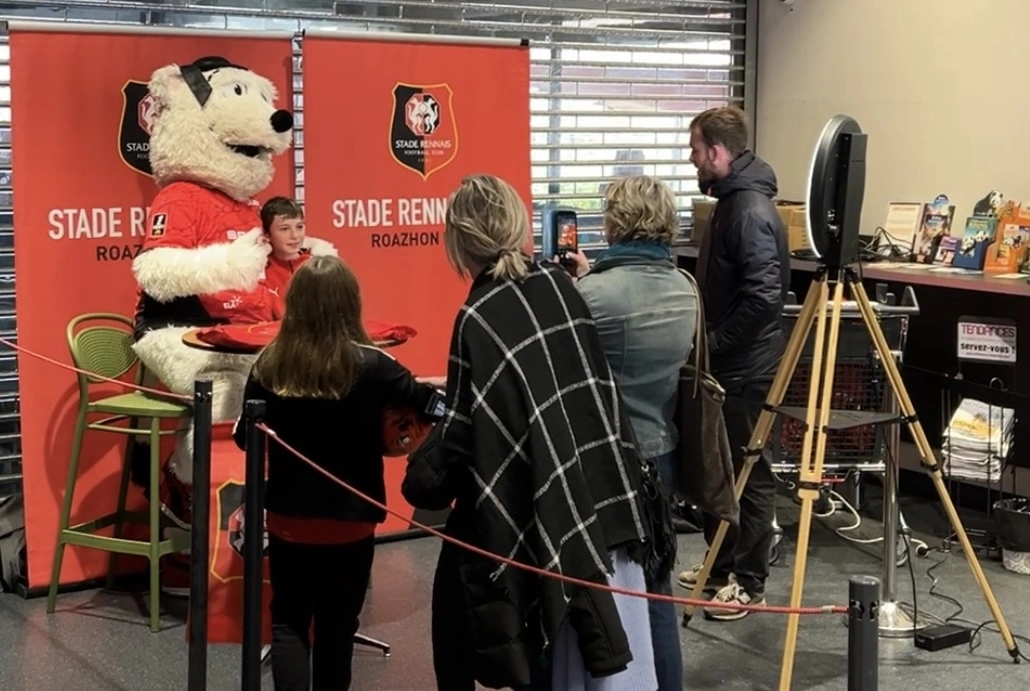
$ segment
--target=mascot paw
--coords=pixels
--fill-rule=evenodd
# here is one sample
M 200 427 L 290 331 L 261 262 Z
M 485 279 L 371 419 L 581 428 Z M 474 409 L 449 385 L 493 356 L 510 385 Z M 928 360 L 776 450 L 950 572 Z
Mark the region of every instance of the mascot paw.
M 337 249 L 330 242 L 308 236 L 304 242 L 304 247 L 308 249 L 312 256 L 330 256 L 339 257 Z
M 260 275 L 267 263 L 271 248 L 260 229 L 254 229 L 237 238 L 231 243 L 229 251 L 230 256 L 229 260 L 233 267 L 238 267 L 241 271 L 252 272 L 256 275 Z

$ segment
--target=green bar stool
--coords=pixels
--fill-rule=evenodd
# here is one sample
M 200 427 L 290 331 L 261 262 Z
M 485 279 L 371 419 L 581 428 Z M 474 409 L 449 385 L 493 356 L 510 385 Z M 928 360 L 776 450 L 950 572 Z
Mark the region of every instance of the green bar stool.
M 178 429 L 160 430 L 162 419 L 178 419 L 182 428 L 192 415 L 192 407 L 180 400 L 134 391 L 92 399 L 89 387 L 105 383 L 101 379 L 78 372 L 79 401 L 47 602 L 47 613 L 54 613 L 65 546 L 74 545 L 111 552 L 108 574 L 108 588 L 113 581 L 118 554 L 140 555 L 149 559 L 150 586 L 149 591 L 150 631 L 160 631 L 160 559 L 165 555 L 185 549 L 189 546 L 189 534 L 182 534 L 172 539 L 162 540 L 158 493 L 161 465 L 160 439 L 177 433 Z M 128 449 L 138 435 L 148 435 L 150 446 L 149 481 L 149 512 L 125 511 L 131 471 L 128 452 L 121 473 L 117 510 L 113 513 L 78 525 L 70 525 L 73 497 L 78 471 L 83 437 L 87 429 L 128 435 Z M 74 367 L 110 379 L 120 379 L 136 368 L 134 383 L 139 386 L 144 380 L 144 369 L 133 349 L 132 320 L 119 314 L 94 313 L 77 316 L 67 326 L 67 339 Z M 142 541 L 121 538 L 123 524 L 128 523 L 149 524 L 149 540 Z M 98 535 L 98 531 L 114 525 L 113 537 Z M 87 418 L 97 414 L 107 416 L 91 421 Z M 147 418 L 150 426 L 136 427 Z M 127 421 L 128 426 L 116 424 Z

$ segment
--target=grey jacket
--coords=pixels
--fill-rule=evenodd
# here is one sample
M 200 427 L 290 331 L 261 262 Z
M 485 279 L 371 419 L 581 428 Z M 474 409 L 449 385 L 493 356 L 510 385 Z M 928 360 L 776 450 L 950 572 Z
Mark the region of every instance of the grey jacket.
M 615 379 L 619 385 L 643 458 L 653 458 L 675 450 L 678 436 L 674 418 L 680 369 L 690 353 L 694 338 L 697 303 L 697 296 L 692 286 L 670 259 L 657 258 L 654 246 L 638 248 L 616 245 L 596 262 L 593 268 L 578 281 L 578 286 L 589 307 Z

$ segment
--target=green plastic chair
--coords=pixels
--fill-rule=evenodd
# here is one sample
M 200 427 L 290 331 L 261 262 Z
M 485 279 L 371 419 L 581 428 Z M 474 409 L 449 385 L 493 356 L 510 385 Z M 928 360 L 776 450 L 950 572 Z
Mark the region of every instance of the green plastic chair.
M 47 613 L 54 613 L 65 546 L 74 545 L 111 552 L 108 574 L 108 588 L 112 582 L 119 553 L 145 556 L 149 561 L 150 589 L 149 595 L 150 631 L 160 631 L 160 557 L 188 548 L 188 534 L 162 541 L 158 495 L 161 462 L 160 437 L 176 434 L 179 429 L 161 430 L 161 420 L 170 418 L 188 421 L 192 414 L 191 406 L 172 398 L 134 391 L 92 399 L 89 387 L 104 383 L 101 379 L 78 372 L 79 404 L 60 518 L 59 530 L 47 602 Z M 86 429 L 129 435 L 126 458 L 121 475 L 117 509 L 114 513 L 81 524 L 69 525 L 83 439 Z M 133 349 L 132 321 L 121 314 L 93 313 L 77 316 L 67 326 L 67 339 L 73 363 L 77 368 L 110 379 L 121 379 L 136 367 L 134 382 L 138 386 L 144 381 L 144 369 Z M 129 459 L 135 436 L 149 434 L 150 450 L 149 477 L 150 498 L 149 512 L 131 512 L 125 510 L 131 469 Z M 121 539 L 123 525 L 127 522 L 149 524 L 149 541 Z M 95 534 L 108 526 L 115 526 L 112 538 Z M 138 428 L 141 419 L 150 419 L 149 427 Z M 107 416 L 89 421 L 89 416 L 100 414 Z M 128 420 L 128 426 L 116 424 Z

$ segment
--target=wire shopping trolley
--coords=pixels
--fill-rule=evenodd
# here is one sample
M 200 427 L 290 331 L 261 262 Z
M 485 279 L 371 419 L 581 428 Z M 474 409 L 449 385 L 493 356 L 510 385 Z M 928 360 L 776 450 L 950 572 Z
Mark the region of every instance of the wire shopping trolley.
M 816 514 L 828 516 L 838 508 L 849 510 L 855 517 L 857 528 L 863 475 L 869 473 L 883 478 L 887 474 L 889 458 L 897 459 L 899 425 L 886 423 L 897 415 L 887 376 L 856 305 L 846 301 L 843 306 L 834 376 L 834 389 L 831 402 L 833 413 L 827 434 L 823 481 L 824 499 L 816 505 Z M 800 469 L 802 447 L 806 430 L 805 417 L 814 350 L 814 332 L 805 345 L 793 377 L 785 393 L 770 439 L 774 473 L 781 482 L 792 488 Z M 898 307 L 895 295 L 886 292 L 886 286 L 878 285 L 874 307 L 882 330 L 897 362 L 901 362 L 908 331 L 908 319 L 914 311 L 912 306 Z M 789 334 L 794 328 L 800 309 L 792 293 L 791 300 L 783 311 L 784 330 Z M 774 538 L 769 563 L 779 562 L 781 555 L 782 530 L 774 520 Z M 907 553 L 904 541 L 899 539 L 901 560 Z

